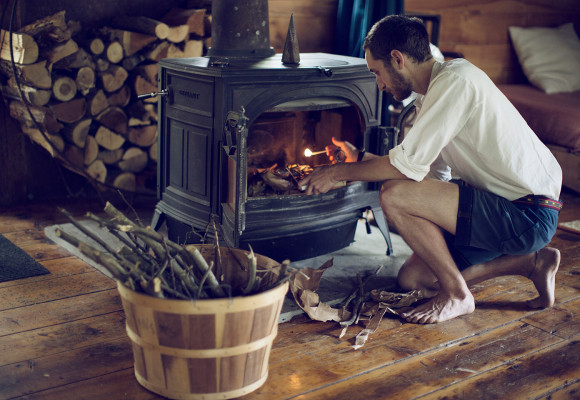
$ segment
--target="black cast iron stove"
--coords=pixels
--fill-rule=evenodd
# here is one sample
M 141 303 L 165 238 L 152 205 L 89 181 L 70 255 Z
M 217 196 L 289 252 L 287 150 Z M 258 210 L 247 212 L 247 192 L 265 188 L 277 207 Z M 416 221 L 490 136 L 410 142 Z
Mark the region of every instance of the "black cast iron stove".
M 293 261 L 328 253 L 347 246 L 352 242 L 357 223 L 364 211 L 370 209 L 387 242 L 387 255 L 391 249 L 388 228 L 379 205 L 377 183 L 350 182 L 325 194 L 307 196 L 295 188 L 282 193 L 270 190 L 257 190 L 253 184 L 263 169 L 284 168 L 291 164 L 315 166 L 329 162 L 325 155 L 307 158 L 303 154 L 305 147 L 322 151 L 332 136 L 347 140 L 376 154 L 385 154 L 390 147 L 390 130 L 379 127 L 381 112 L 381 98 L 374 79 L 363 59 L 322 53 L 300 54 L 300 64 L 282 64 L 281 54 L 273 54 L 268 42 L 246 43 L 250 50 L 242 51 L 235 45 L 236 31 L 228 35 L 216 27 L 211 31 L 214 46 L 228 38 L 224 46 L 211 49 L 207 57 L 184 59 L 164 59 L 159 64 L 160 90 L 167 93 L 159 101 L 158 201 L 154 226 L 165 220 L 170 239 L 187 244 L 215 238 L 214 221 L 221 241 L 233 247 L 247 248 L 250 244 L 254 251 L 280 261 L 287 258 Z M 262 17 L 258 17 L 248 31 L 262 30 L 259 36 L 269 36 Z M 213 5 L 214 25 L 218 24 L 215 17 L 226 13 L 224 2 L 215 1 Z M 248 0 L 237 3 L 258 3 L 267 10 L 267 1 Z M 249 8 L 254 16 L 257 12 L 255 5 Z

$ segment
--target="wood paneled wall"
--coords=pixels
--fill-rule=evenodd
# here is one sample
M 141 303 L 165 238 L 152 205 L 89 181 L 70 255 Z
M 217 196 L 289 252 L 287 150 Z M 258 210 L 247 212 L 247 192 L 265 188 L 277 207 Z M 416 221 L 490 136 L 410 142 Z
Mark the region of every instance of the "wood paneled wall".
M 294 12 L 294 19 L 300 52 L 323 52 L 332 53 L 334 45 L 334 41 L 338 6 L 338 0 L 269 0 L 268 4 L 270 21 L 270 31 L 271 45 L 277 53 L 281 53 L 283 50 L 287 34 L 290 17 Z
M 407 13 L 417 12 L 441 15 L 441 25 L 439 47 L 444 50 L 461 52 L 470 61 L 481 68 L 497 83 L 517 83 L 525 80 L 509 38 L 508 27 L 513 26 L 529 27 L 534 26 L 556 26 L 568 22 L 574 22 L 577 30 L 580 31 L 580 1 L 576 0 L 405 0 L 405 9 Z

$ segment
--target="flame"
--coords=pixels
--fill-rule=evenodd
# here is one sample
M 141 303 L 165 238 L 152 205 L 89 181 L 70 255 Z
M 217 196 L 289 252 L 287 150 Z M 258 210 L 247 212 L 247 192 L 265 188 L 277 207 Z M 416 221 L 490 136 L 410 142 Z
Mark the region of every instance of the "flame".
M 326 150 L 318 151 L 314 152 L 308 148 L 306 148 L 304 152 L 304 156 L 307 157 L 312 157 L 310 156 L 326 153 Z

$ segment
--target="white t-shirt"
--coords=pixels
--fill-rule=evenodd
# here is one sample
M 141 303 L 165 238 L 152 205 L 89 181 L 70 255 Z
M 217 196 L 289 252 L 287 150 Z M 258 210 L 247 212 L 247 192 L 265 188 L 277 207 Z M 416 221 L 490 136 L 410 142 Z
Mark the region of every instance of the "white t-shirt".
M 418 114 L 415 122 L 401 144 L 389 151 L 390 163 L 410 179 L 421 181 L 427 176 L 445 180 L 450 180 L 450 169 L 464 181 L 474 187 L 494 193 L 511 201 L 529 194 L 542 195 L 558 200 L 560 194 L 562 179 L 561 167 L 550 151 L 538 138 L 515 108 L 484 72 L 464 59 L 457 59 L 445 62 L 435 62 L 427 93 L 416 100 Z

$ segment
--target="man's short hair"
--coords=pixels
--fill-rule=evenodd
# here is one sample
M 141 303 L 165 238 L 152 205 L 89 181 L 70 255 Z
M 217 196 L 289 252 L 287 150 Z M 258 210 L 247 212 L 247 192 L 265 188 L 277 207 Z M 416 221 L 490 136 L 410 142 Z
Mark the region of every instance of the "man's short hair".
M 374 58 L 378 60 L 382 60 L 386 66 L 390 66 L 391 50 L 398 50 L 405 54 L 415 61 L 420 62 L 426 61 L 432 57 L 429 41 L 428 33 L 422 20 L 415 17 L 409 17 L 401 15 L 390 15 L 383 18 L 372 26 L 366 37 L 363 46 L 364 50 L 369 50 Z

